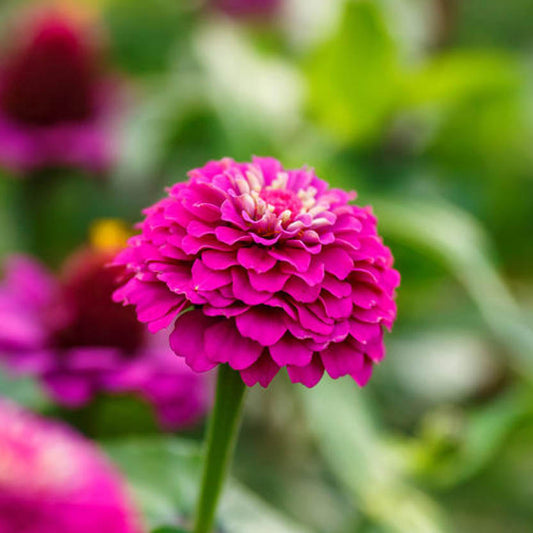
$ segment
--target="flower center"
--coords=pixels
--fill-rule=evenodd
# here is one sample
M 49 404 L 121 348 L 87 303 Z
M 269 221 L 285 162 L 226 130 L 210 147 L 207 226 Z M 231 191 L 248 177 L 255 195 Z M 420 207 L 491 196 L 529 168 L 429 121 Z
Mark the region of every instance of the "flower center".
M 93 68 L 90 51 L 80 35 L 67 22 L 55 17 L 50 17 L 42 22 L 28 44 L 8 59 L 3 75 L 0 105 L 11 118 L 20 122 L 40 126 L 45 126 L 63 122 L 71 122 L 82 121 L 90 117 L 94 110 L 94 99 Z
M 273 212 L 278 216 L 288 210 L 291 214 L 291 219 L 298 214 L 302 208 L 302 202 L 296 193 L 290 190 L 270 187 L 266 187 L 260 191 L 260 196 L 267 204 L 273 208 Z
M 108 254 L 99 254 L 92 252 L 84 252 L 74 258 L 74 262 L 70 264 L 63 283 L 60 297 L 57 303 L 57 315 L 65 315 L 53 338 L 54 345 L 59 348 L 70 348 L 80 346 L 116 347 L 127 353 L 134 353 L 143 342 L 144 328 L 137 320 L 133 307 L 125 307 L 112 301 L 112 293 L 118 287 L 117 278 L 123 273 L 121 268 L 105 266 L 113 257 Z

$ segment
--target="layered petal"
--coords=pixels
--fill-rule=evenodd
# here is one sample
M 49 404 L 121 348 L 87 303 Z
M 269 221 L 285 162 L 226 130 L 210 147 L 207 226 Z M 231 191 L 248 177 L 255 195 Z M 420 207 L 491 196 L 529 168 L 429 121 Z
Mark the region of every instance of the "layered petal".
M 373 366 L 384 358 L 383 330 L 392 326 L 396 316 L 395 291 L 399 283 L 399 275 L 392 267 L 392 255 L 377 233 L 376 219 L 369 209 L 350 204 L 356 194 L 331 188 L 310 169 L 287 170 L 273 158 L 256 158 L 250 163 L 239 163 L 227 158 L 190 172 L 189 181 L 173 186 L 168 197 L 146 210 L 140 234 L 129 242 L 129 250 L 118 259 L 136 278 L 115 297 L 136 306 L 141 319 L 149 319 L 150 300 L 156 300 L 156 292 L 150 284 L 154 272 L 174 299 L 180 295 L 195 306 L 194 311 L 179 317 L 170 344 L 197 371 L 210 369 L 217 364 L 228 364 L 239 371 L 247 384 L 267 386 L 280 367 L 287 367 L 290 379 L 310 387 L 319 381 L 325 370 L 334 378 L 349 375 L 362 386 L 369 379 Z M 167 306 L 166 318 L 184 309 L 161 296 L 161 304 L 152 303 L 154 317 Z

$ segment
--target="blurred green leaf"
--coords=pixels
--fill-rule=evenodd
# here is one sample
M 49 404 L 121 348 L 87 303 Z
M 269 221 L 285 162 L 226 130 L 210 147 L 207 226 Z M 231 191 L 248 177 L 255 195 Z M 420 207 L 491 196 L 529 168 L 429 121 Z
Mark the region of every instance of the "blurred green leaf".
M 152 74 L 160 72 L 168 67 L 173 49 L 181 50 L 184 46 L 184 41 L 190 30 L 190 21 L 187 16 L 186 3 L 169 0 L 154 0 L 148 3 L 141 0 L 113 0 L 106 8 L 104 14 L 111 36 L 111 51 L 114 59 L 122 68 L 134 74 Z
M 14 219 L 24 238 L 21 245 L 17 242 L 17 248 L 21 247 L 24 251 L 29 252 L 53 266 L 57 266 L 72 251 L 86 242 L 90 225 L 98 218 L 113 217 L 116 212 L 110 189 L 104 180 L 72 170 L 49 168 L 18 181 L 13 200 L 13 213 Z
M 152 438 L 107 444 L 106 449 L 127 477 L 131 487 L 143 510 L 149 526 L 153 528 L 162 527 L 190 517 L 194 509 L 201 468 L 201 454 L 199 448 L 191 442 L 171 437 Z M 230 481 L 224 492 L 219 510 L 220 514 L 221 526 L 229 533 L 306 533 L 306 529 L 291 522 L 236 482 Z
M 159 528 L 153 530 L 152 533 L 188 533 L 188 531 L 187 530 L 180 527 L 157 527 Z
M 385 120 L 391 112 L 397 97 L 399 74 L 395 47 L 384 21 L 379 7 L 374 1 L 348 1 L 338 32 L 328 41 L 320 45 L 308 60 L 305 67 L 309 84 L 309 103 L 312 115 L 339 140 L 347 142 L 363 143 L 375 137 L 380 131 Z
M 531 378 L 533 377 L 533 330 L 497 271 L 491 259 L 490 248 L 488 238 L 479 223 L 467 213 L 447 203 L 434 198 L 423 199 L 400 197 L 392 198 L 377 198 L 372 202 L 379 216 L 381 230 L 387 236 L 429 253 L 448 268 L 464 286 L 477 305 L 490 330 L 503 344 L 509 348 L 514 366 Z
M 50 406 L 50 402 L 36 381 L 26 377 L 17 377 L 9 375 L 3 371 L 0 371 L 0 396 L 7 398 L 29 409 L 36 411 L 42 411 Z
M 524 389 L 512 390 L 488 405 L 472 410 L 463 420 L 459 421 L 461 428 L 454 437 L 456 441 L 452 451 L 442 454 L 442 439 L 447 440 L 431 418 L 425 422 L 426 429 L 422 435 L 422 440 L 417 443 L 416 468 L 425 477 L 442 486 L 449 487 L 465 481 L 486 467 L 488 463 L 496 458 L 509 434 L 522 422 L 533 415 L 533 399 L 530 391 Z
M 153 406 L 137 394 L 107 394 L 101 393 L 94 398 L 88 404 L 74 409 L 59 406 L 55 407 L 54 415 L 63 419 L 89 437 L 100 440 L 119 438 L 130 438 L 134 436 L 160 434 L 160 428 L 157 422 Z
M 433 158 L 445 167 L 454 169 L 461 175 L 469 171 L 483 170 L 484 176 L 526 169 L 531 162 L 529 146 L 526 140 L 531 130 L 524 115 L 524 109 L 526 98 L 523 68 L 515 57 L 498 50 L 463 50 L 459 49 L 430 58 L 421 68 L 406 75 L 402 93 L 402 107 L 417 111 L 419 119 L 431 129 L 431 134 L 426 141 Z M 487 187 L 480 193 L 485 194 L 491 189 Z
M 506 54 L 482 50 L 474 51 L 457 50 L 436 56 L 428 61 L 423 67 L 407 76 L 404 88 L 404 105 L 430 105 L 442 107 L 453 105 L 481 94 L 505 92 L 517 86 L 519 78 L 516 62 Z
M 463 46 L 482 45 L 489 47 L 496 45 L 529 49 L 532 43 L 531 22 L 533 18 L 533 5 L 530 0 L 514 0 L 503 4 L 499 2 L 487 2 L 483 0 L 470 0 L 466 2 L 458 2 L 456 6 L 456 33 L 458 40 Z
M 13 251 L 17 248 L 18 241 L 24 238 L 15 222 L 16 218 L 15 212 L 16 206 L 15 198 L 16 180 L 4 174 L 0 170 L 0 256 Z
M 404 533 L 437 533 L 446 531 L 442 512 L 434 502 L 405 479 L 397 459 L 385 442 L 382 434 L 373 421 L 371 408 L 366 397 L 350 379 L 343 379 L 336 382 L 324 377 L 319 384 L 311 390 L 300 388 L 300 398 L 303 404 L 309 427 L 332 471 L 363 512 L 387 532 Z

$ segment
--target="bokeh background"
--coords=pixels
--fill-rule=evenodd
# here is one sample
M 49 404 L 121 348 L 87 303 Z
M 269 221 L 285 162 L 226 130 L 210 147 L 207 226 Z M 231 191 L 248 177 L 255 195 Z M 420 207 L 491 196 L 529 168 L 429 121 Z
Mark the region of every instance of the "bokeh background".
M 119 219 L 129 227 L 141 218 L 140 210 L 162 196 L 164 187 L 186 178 L 186 171 L 224 155 L 247 161 L 253 154 L 277 156 L 287 167 L 309 165 L 331 184 L 357 190 L 359 203 L 373 205 L 384 238 L 393 251 L 403 280 L 398 295 L 399 319 L 387 341 L 388 355 L 366 388 L 360 389 L 348 379 L 324 380 L 313 391 L 291 383 L 281 374 L 269 389 L 252 389 L 234 465 L 234 480 L 223 502 L 221 528 L 229 533 L 298 532 L 363 533 L 525 533 L 533 531 L 533 41 L 533 3 L 523 0 L 304 0 L 257 1 L 135 0 L 75 0 L 54 5 L 91 28 L 98 48 L 99 73 L 114 81 L 103 132 L 108 159 L 97 168 L 78 161 L 29 167 L 4 160 L 0 174 L 0 252 L 3 261 L 15 253 L 31 254 L 57 272 L 64 260 L 87 241 L 96 220 Z M 198 474 L 202 420 L 182 431 L 162 430 L 150 404 L 133 394 L 100 394 L 80 409 L 59 406 L 37 379 L 11 372 L 8 364 L 2 366 L 0 394 L 46 416 L 62 419 L 104 447 L 121 470 L 145 516 L 146 530 L 175 531 L 192 511 Z M 14 26 L 42 3 L 3 0 L 0 6 L 0 37 L 4 64 L 11 53 Z M 0 156 L 9 133 L 0 129 Z

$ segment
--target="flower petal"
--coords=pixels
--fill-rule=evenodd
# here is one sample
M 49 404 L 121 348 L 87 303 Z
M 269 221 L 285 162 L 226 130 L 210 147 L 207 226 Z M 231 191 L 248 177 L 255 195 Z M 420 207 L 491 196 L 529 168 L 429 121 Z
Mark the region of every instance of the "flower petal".
M 269 385 L 281 368 L 274 362 L 266 351 L 265 351 L 255 363 L 246 369 L 239 371 L 244 382 L 247 386 L 251 387 L 258 383 L 265 388 Z
M 227 363 L 236 370 L 241 370 L 247 368 L 257 361 L 263 349 L 261 345 L 241 335 L 231 320 L 222 320 L 207 329 L 205 333 L 205 351 L 210 360 L 219 363 Z
M 203 262 L 205 266 L 213 270 L 225 270 L 232 266 L 234 266 L 238 264 L 235 252 L 233 251 L 227 252 L 215 250 L 204 250 L 201 256 Z
M 320 380 L 324 373 L 324 367 L 318 354 L 315 353 L 310 364 L 302 367 L 292 365 L 288 365 L 287 369 L 291 382 L 296 383 L 301 383 L 307 387 L 310 388 L 314 387 Z
M 355 338 L 359 343 L 365 344 L 377 338 L 382 334 L 381 327 L 379 324 L 372 324 L 355 320 L 350 320 L 350 332 L 351 336 Z
M 266 249 L 255 246 L 251 246 L 249 247 L 241 248 L 238 250 L 237 257 L 238 261 L 244 268 L 252 270 L 258 273 L 264 273 L 271 269 L 277 262 L 275 258 L 270 255 Z
M 298 272 L 306 272 L 309 268 L 311 261 L 311 255 L 307 251 L 300 249 L 286 246 L 282 248 L 277 248 L 269 250 L 269 254 L 274 258 L 280 261 L 287 262 L 296 268 Z
M 361 368 L 357 371 L 350 373 L 351 376 L 356 382 L 360 387 L 364 387 L 368 382 L 372 374 L 374 366 L 369 358 L 365 357 L 364 362 Z
M 179 317 L 169 338 L 171 348 L 179 357 L 184 357 L 187 364 L 196 372 L 204 372 L 209 370 L 216 366 L 216 362 L 209 359 L 205 353 L 204 336 L 206 329 L 216 323 L 217 319 L 207 317 L 199 310 L 192 310 Z
M 272 359 L 279 365 L 283 366 L 291 364 L 297 366 L 304 366 L 310 364 L 313 355 L 313 351 L 307 347 L 305 342 L 297 339 L 289 334 L 285 334 L 278 342 L 269 348 Z
M 353 268 L 354 262 L 348 253 L 338 246 L 330 246 L 323 249 L 320 258 L 324 263 L 326 272 L 332 273 L 335 276 L 340 280 L 344 280 L 351 272 Z
M 331 378 L 335 379 L 348 374 L 356 374 L 362 370 L 365 358 L 364 354 L 357 351 L 349 342 L 343 342 L 339 343 L 332 343 L 324 350 L 319 354 L 327 372 Z
M 240 269 L 234 268 L 232 271 L 232 278 L 233 282 L 232 287 L 234 297 L 248 305 L 256 305 L 264 303 L 271 298 L 272 294 L 269 292 L 256 290 L 250 283 L 249 277 L 246 272 Z
M 232 283 L 231 273 L 227 270 L 214 270 L 210 269 L 204 265 L 201 259 L 197 259 L 192 266 L 192 282 L 196 291 L 211 291 Z
M 272 269 L 267 272 L 261 273 L 254 272 L 253 270 L 248 271 L 248 276 L 252 287 L 259 291 L 266 291 L 273 293 L 281 290 L 290 276 L 276 269 Z
M 235 319 L 237 327 L 240 332 L 243 336 L 254 340 L 258 342 L 263 346 L 270 346 L 277 343 L 287 330 L 282 311 L 276 308 L 271 308 L 264 306 L 260 306 L 250 309 L 242 314 L 238 315 Z

